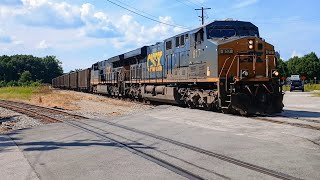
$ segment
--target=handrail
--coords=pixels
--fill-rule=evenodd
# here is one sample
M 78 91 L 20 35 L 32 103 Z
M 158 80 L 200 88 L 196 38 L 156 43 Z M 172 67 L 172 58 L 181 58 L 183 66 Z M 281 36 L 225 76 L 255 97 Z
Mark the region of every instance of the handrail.
M 225 61 L 221 70 L 219 74 L 219 79 L 221 76 L 221 75 L 226 63 L 231 57 L 229 56 Z
M 228 92 L 228 87 L 227 89 L 228 83 L 228 75 L 230 71 L 235 59 L 237 56 L 234 56 L 233 60 L 232 61 L 226 74 L 225 88 L 226 92 Z
M 276 60 L 275 55 L 266 55 L 266 77 L 269 77 L 269 57 L 273 58 L 274 65 L 276 68 Z
M 227 78 L 233 64 L 235 59 L 237 56 L 234 56 L 233 60 L 232 61 L 226 74 L 226 80 Z

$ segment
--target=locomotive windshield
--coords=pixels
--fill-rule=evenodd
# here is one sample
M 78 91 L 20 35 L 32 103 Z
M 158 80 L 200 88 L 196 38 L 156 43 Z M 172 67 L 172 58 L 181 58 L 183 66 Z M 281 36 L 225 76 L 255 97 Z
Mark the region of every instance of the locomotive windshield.
M 208 39 L 215 38 L 219 38 L 237 36 L 254 36 L 259 37 L 259 32 L 257 27 L 256 26 L 249 22 L 233 21 L 216 21 L 206 26 Z
M 219 29 L 221 28 L 215 29 L 211 28 L 210 30 L 209 28 L 208 34 L 209 38 L 218 38 L 227 37 L 231 37 L 236 35 L 236 31 L 233 29 Z

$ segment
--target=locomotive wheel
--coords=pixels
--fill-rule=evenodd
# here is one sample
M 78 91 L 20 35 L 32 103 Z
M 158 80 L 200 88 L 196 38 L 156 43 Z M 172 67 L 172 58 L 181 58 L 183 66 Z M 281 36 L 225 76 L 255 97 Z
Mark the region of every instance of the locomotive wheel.
M 203 108 L 205 111 L 210 111 L 214 110 L 214 108 L 213 104 L 205 104 Z
M 230 108 L 221 108 L 221 112 L 225 114 L 230 114 L 231 112 Z

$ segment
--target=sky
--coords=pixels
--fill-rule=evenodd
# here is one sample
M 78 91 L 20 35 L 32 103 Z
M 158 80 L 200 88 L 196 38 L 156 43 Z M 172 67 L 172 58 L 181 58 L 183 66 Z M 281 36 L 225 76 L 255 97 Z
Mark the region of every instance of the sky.
M 206 11 L 206 22 L 231 18 L 235 20 L 250 21 L 259 27 L 261 37 L 275 46 L 276 50 L 280 52 L 281 58 L 286 60 L 294 56 L 302 56 L 313 51 L 320 57 L 320 15 L 319 11 L 320 1 L 314 0 L 298 0 L 294 1 L 284 0 L 280 1 L 274 0 L 184 0 L 0 0 L 0 55 L 28 54 L 39 56 L 54 55 L 61 61 L 65 72 L 75 69 L 83 69 L 89 67 L 94 63 L 145 45 L 150 45 L 163 40 L 169 37 L 200 25 L 201 23 L 199 16 L 202 12 L 193 10 L 203 6 L 212 8 Z M 150 18 L 173 26 L 166 25 L 140 16 L 118 6 L 113 3 L 123 6 Z

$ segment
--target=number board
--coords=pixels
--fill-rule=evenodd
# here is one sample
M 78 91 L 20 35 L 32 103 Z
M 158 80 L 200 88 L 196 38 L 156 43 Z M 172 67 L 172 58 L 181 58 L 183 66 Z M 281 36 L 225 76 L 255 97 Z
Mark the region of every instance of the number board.
M 221 54 L 233 54 L 233 49 L 220 49 L 219 52 Z

